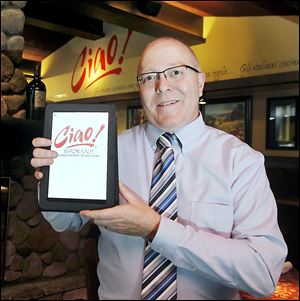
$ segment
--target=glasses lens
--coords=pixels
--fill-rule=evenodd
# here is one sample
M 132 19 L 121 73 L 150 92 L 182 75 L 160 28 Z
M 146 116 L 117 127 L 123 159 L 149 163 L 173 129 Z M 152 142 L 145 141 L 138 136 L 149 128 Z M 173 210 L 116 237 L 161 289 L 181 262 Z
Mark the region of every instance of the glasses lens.
M 165 71 L 165 74 L 168 79 L 174 80 L 181 79 L 184 75 L 186 68 L 184 66 L 181 66 L 177 67 L 171 68 Z
M 159 76 L 162 72 L 168 80 L 178 80 L 183 78 L 186 72 L 187 68 L 188 68 L 196 72 L 200 72 L 194 68 L 187 65 L 180 65 L 182 66 L 178 66 L 170 68 L 160 72 L 156 72 L 143 74 L 139 75 L 137 78 L 138 83 L 146 86 L 150 86 L 154 85 L 157 80 L 159 79 Z
M 155 82 L 157 78 L 157 73 L 150 73 L 146 74 L 142 74 L 137 77 L 137 80 L 139 84 L 147 85 L 151 85 L 151 84 L 155 83 Z

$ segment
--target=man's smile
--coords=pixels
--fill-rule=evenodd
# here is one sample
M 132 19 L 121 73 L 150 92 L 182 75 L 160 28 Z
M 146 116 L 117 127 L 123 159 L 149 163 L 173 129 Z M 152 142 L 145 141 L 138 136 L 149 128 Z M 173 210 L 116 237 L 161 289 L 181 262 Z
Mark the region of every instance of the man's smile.
M 171 100 L 169 101 L 158 104 L 160 105 L 157 105 L 163 107 L 172 105 L 177 103 L 178 102 L 180 101 L 178 100 Z

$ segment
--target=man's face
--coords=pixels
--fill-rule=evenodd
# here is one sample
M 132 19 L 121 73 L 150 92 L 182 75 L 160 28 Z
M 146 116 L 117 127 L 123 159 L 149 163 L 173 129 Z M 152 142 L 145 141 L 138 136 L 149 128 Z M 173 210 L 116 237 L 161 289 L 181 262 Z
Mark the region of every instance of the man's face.
M 187 68 L 182 79 L 178 80 L 173 80 L 166 78 L 162 72 L 158 80 L 150 86 L 148 85 L 139 84 L 141 100 L 145 113 L 149 121 L 157 127 L 165 131 L 175 131 L 183 127 L 198 117 L 199 111 L 198 103 L 199 97 L 202 93 L 205 78 L 203 73 L 198 73 Z M 194 58 L 190 52 L 182 45 L 171 40 L 164 40 L 153 44 L 146 49 L 142 56 L 138 74 L 150 72 L 159 72 L 171 67 L 182 65 L 188 65 L 195 68 L 196 63 Z

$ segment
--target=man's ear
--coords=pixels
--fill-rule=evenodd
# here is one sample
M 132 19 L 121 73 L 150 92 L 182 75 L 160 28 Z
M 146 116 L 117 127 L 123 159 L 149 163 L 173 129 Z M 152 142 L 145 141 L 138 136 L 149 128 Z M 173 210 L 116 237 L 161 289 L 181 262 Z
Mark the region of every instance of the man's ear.
M 198 75 L 198 81 L 199 91 L 199 95 L 202 95 L 203 93 L 204 86 L 205 80 L 205 74 L 204 72 L 200 72 Z

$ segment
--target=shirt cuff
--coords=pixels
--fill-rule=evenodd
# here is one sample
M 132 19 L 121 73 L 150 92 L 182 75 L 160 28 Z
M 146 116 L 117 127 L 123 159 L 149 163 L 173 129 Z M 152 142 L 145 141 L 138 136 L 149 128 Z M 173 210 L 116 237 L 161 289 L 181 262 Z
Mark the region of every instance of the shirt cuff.
M 162 216 L 158 230 L 154 238 L 151 243 L 151 247 L 154 251 L 158 252 L 164 256 L 172 261 L 174 254 L 179 243 L 181 241 L 184 234 L 185 226 L 177 222 Z

